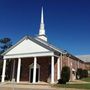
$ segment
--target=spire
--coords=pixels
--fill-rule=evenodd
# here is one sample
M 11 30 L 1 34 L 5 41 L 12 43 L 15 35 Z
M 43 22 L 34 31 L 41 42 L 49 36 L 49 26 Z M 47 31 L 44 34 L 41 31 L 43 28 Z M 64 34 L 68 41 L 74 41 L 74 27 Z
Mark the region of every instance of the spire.
M 43 12 L 43 8 L 42 6 L 41 17 L 41 23 L 44 23 L 44 19 Z
M 43 8 L 42 6 L 41 17 L 41 21 L 40 26 L 39 35 L 45 35 L 45 31 L 44 24 L 44 17 L 43 12 Z
M 45 35 L 45 31 L 44 22 L 44 16 L 43 12 L 43 8 L 42 6 L 41 15 L 41 21 L 40 25 L 39 34 L 38 38 L 42 39 L 43 40 L 47 41 L 47 39 Z

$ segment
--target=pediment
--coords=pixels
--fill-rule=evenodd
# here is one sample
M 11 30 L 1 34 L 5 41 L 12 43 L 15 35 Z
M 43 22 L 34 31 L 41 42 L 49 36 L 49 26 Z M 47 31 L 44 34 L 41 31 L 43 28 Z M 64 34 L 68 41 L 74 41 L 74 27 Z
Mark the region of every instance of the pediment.
M 29 39 L 24 39 L 23 41 L 16 45 L 4 55 L 10 55 L 19 54 L 23 54 L 34 53 L 41 52 L 45 52 L 49 51 L 49 50 L 35 42 Z

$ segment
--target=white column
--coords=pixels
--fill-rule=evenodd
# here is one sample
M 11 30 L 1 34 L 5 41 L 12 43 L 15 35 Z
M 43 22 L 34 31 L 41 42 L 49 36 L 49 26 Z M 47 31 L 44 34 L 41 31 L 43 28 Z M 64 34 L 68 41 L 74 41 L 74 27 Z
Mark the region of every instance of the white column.
M 37 82 L 36 81 L 36 71 L 37 59 L 38 58 L 34 57 L 34 65 L 33 76 L 33 83 Z
M 57 63 L 57 80 L 60 79 L 60 58 L 58 56 Z
M 21 58 L 18 59 L 18 63 L 17 74 L 17 83 L 19 83 L 20 79 L 20 71 L 21 67 L 20 69 L 21 65 Z
M 6 59 L 4 59 L 3 66 L 2 74 L 2 78 L 1 82 L 4 82 L 5 78 L 5 74 L 6 66 Z
M 53 85 L 54 81 L 54 56 L 52 56 L 51 59 L 51 82 Z

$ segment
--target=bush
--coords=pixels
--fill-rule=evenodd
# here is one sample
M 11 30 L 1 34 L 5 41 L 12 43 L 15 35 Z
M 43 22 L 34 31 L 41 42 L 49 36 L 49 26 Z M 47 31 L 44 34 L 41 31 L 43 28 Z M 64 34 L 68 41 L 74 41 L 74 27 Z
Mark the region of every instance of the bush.
M 85 77 L 88 77 L 88 71 L 87 70 L 83 70 L 80 68 L 78 68 L 76 73 L 76 77 L 77 79 L 81 79 Z
M 62 69 L 61 74 L 61 79 L 58 80 L 58 83 L 61 84 L 66 84 L 66 82 L 68 82 L 70 78 L 70 68 L 68 66 L 64 66 Z
M 76 73 L 76 77 L 77 79 L 81 79 L 83 76 L 82 69 L 80 68 L 78 68 Z
M 58 82 L 58 84 L 66 84 L 66 81 L 64 81 L 61 79 L 59 79 Z
M 88 77 L 88 71 L 87 70 L 83 70 L 83 76 L 84 78 Z

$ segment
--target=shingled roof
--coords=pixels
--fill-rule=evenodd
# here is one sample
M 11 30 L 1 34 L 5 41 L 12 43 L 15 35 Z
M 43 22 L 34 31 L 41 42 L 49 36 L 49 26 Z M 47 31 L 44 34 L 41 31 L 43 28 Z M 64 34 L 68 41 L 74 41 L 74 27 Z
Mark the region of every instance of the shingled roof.
M 86 62 L 90 62 L 90 55 L 78 55 L 77 57 L 83 61 Z

